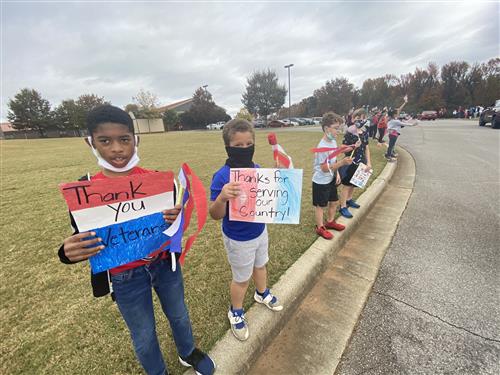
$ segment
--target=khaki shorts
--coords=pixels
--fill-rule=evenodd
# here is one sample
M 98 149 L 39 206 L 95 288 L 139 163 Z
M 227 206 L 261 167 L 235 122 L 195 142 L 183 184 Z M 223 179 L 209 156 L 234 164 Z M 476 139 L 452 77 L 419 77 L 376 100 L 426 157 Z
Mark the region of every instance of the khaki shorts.
M 251 278 L 254 268 L 260 268 L 265 266 L 269 260 L 268 253 L 268 237 L 267 228 L 265 228 L 262 234 L 258 237 L 254 239 L 246 241 L 239 241 L 231 239 L 223 233 L 223 240 L 227 255 L 228 261 L 231 267 L 233 279 L 236 282 L 246 282 Z

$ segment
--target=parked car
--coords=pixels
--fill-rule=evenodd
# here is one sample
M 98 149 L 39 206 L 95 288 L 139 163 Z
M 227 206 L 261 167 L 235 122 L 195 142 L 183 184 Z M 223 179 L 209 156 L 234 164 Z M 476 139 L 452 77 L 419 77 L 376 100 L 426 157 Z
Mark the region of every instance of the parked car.
M 436 120 L 437 118 L 437 111 L 423 111 L 418 117 L 419 120 Z
M 499 129 L 500 127 L 500 99 L 495 101 L 495 104 L 494 104 L 490 107 L 485 108 L 482 112 L 479 118 L 479 126 L 483 126 L 487 123 L 490 122 L 493 129 Z
M 302 120 L 298 118 L 290 118 L 291 121 L 297 123 L 299 125 L 305 125 L 305 122 Z
M 207 125 L 206 128 L 209 130 L 222 130 L 223 126 L 224 128 L 225 122 L 223 121 L 221 121 L 219 122 Z
M 268 125 L 269 127 L 274 128 L 288 127 L 293 126 L 289 123 L 285 123 L 284 121 L 280 120 L 273 120 L 268 123 Z
M 412 116 L 409 114 L 405 112 L 401 112 L 399 115 L 399 120 L 407 121 L 412 119 Z
M 307 118 L 301 118 L 299 119 L 303 121 L 305 125 L 312 125 L 315 123 L 311 120 L 313 119 Z
M 278 120 L 284 123 L 285 125 L 292 126 L 297 126 L 300 124 L 292 118 L 290 119 L 284 119 Z
M 320 125 L 322 120 L 322 117 L 313 117 L 312 120 L 315 126 L 316 125 Z
M 264 119 L 257 119 L 253 121 L 253 124 L 255 128 L 264 128 L 265 126 L 265 124 Z

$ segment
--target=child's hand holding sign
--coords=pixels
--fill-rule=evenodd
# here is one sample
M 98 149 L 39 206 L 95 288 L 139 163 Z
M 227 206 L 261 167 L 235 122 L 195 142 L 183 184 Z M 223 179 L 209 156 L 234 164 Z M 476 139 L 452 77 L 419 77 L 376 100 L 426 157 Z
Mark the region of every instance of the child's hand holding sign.
M 223 188 L 220 194 L 221 199 L 225 202 L 226 202 L 238 196 L 240 192 L 240 183 L 238 182 L 229 182 L 223 186 Z
M 72 262 L 77 262 L 85 260 L 96 254 L 100 252 L 104 247 L 103 245 L 97 246 L 91 246 L 97 243 L 101 242 L 101 238 L 95 238 L 96 232 L 83 232 L 71 236 L 65 239 L 63 244 L 64 248 L 64 253 L 67 258 Z M 95 237 L 91 239 L 86 239 L 90 237 Z
M 174 206 L 174 208 L 162 211 L 163 217 L 166 223 L 172 224 L 176 219 L 181 210 L 182 206 L 181 204 L 178 204 Z

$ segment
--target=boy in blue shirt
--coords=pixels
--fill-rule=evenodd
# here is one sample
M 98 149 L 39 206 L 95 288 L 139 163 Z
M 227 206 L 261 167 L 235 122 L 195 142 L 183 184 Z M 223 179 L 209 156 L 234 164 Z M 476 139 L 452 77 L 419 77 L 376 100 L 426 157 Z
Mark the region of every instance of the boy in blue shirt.
M 345 230 L 345 226 L 336 222 L 334 220 L 339 201 L 337 187 L 340 183 L 340 177 L 338 173 L 338 168 L 351 164 L 353 159 L 347 157 L 338 162 L 335 157 L 328 160 L 330 152 L 317 152 L 314 159 L 313 166 L 314 171 L 312 179 L 312 185 L 313 205 L 315 208 L 315 217 L 316 225 L 315 230 L 318 235 L 326 239 L 333 239 L 333 234 L 327 229 L 333 229 L 339 231 Z M 343 122 L 342 117 L 332 112 L 323 114 L 322 123 L 323 136 L 316 148 L 337 148 L 336 138 L 338 130 L 341 126 Z M 324 224 L 324 210 L 327 206 L 327 220 Z
M 107 272 L 92 274 L 91 279 L 95 297 L 100 297 L 110 292 L 108 280 L 112 280 L 113 296 L 123 318 L 129 329 L 136 356 L 148 375 L 164 375 L 168 374 L 158 342 L 153 306 L 152 293 L 153 287 L 159 299 L 162 309 L 169 321 L 181 364 L 193 368 L 198 375 L 212 375 L 215 370 L 215 364 L 209 356 L 195 347 L 189 315 L 184 300 L 184 284 L 180 265 L 177 260 L 177 269 L 173 271 L 171 265 L 171 258 L 168 253 L 156 250 L 147 257 L 112 269 Z M 138 167 L 139 158 L 137 154 L 139 139 L 135 134 L 132 120 L 128 114 L 120 108 L 109 105 L 103 105 L 92 110 L 87 116 L 88 137 L 86 142 L 96 156 L 102 171 L 86 179 L 92 180 L 113 178 L 130 175 L 150 173 L 151 171 Z M 65 239 L 58 253 L 61 262 L 71 264 L 83 261 L 100 252 L 104 247 L 101 243 L 101 239 L 95 237 L 95 232 L 84 232 L 80 233 L 72 216 L 71 223 L 75 231 L 72 235 Z M 173 209 L 162 211 L 166 223 L 173 223 L 180 210 L 180 205 Z
M 255 301 L 264 305 L 273 311 L 280 311 L 283 307 L 278 303 L 278 299 L 273 295 L 267 287 L 267 274 L 266 265 L 268 261 L 268 237 L 266 224 L 234 221 L 229 221 L 229 200 L 240 195 L 239 182 L 230 182 L 230 168 L 256 168 L 260 167 L 253 162 L 255 135 L 253 127 L 247 120 L 239 119 L 233 119 L 224 126 L 222 134 L 228 158 L 225 163 L 213 176 L 210 188 L 211 192 L 209 212 L 212 218 L 216 220 L 222 219 L 222 235 L 228 259 L 232 272 L 232 280 L 230 286 L 230 294 L 231 304 L 228 314 L 232 332 L 237 339 L 241 341 L 247 340 L 249 336 L 248 325 L 244 314 L 243 301 L 248 288 L 250 278 L 253 278 L 256 288 L 254 295 Z

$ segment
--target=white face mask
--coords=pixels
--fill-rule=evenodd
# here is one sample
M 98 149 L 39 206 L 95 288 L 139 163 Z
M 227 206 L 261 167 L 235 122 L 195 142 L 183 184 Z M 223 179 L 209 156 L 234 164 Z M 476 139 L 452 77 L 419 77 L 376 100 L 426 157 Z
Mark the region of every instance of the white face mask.
M 118 173 L 123 172 L 127 172 L 133 168 L 139 163 L 140 159 L 138 156 L 138 150 L 137 146 L 138 142 L 138 138 L 137 135 L 134 135 L 135 141 L 135 145 L 134 154 L 125 167 L 117 168 L 112 165 L 106 161 L 94 147 L 92 143 L 92 137 L 87 137 L 88 143 L 90 144 L 93 154 L 97 157 L 98 165 L 103 168 Z

